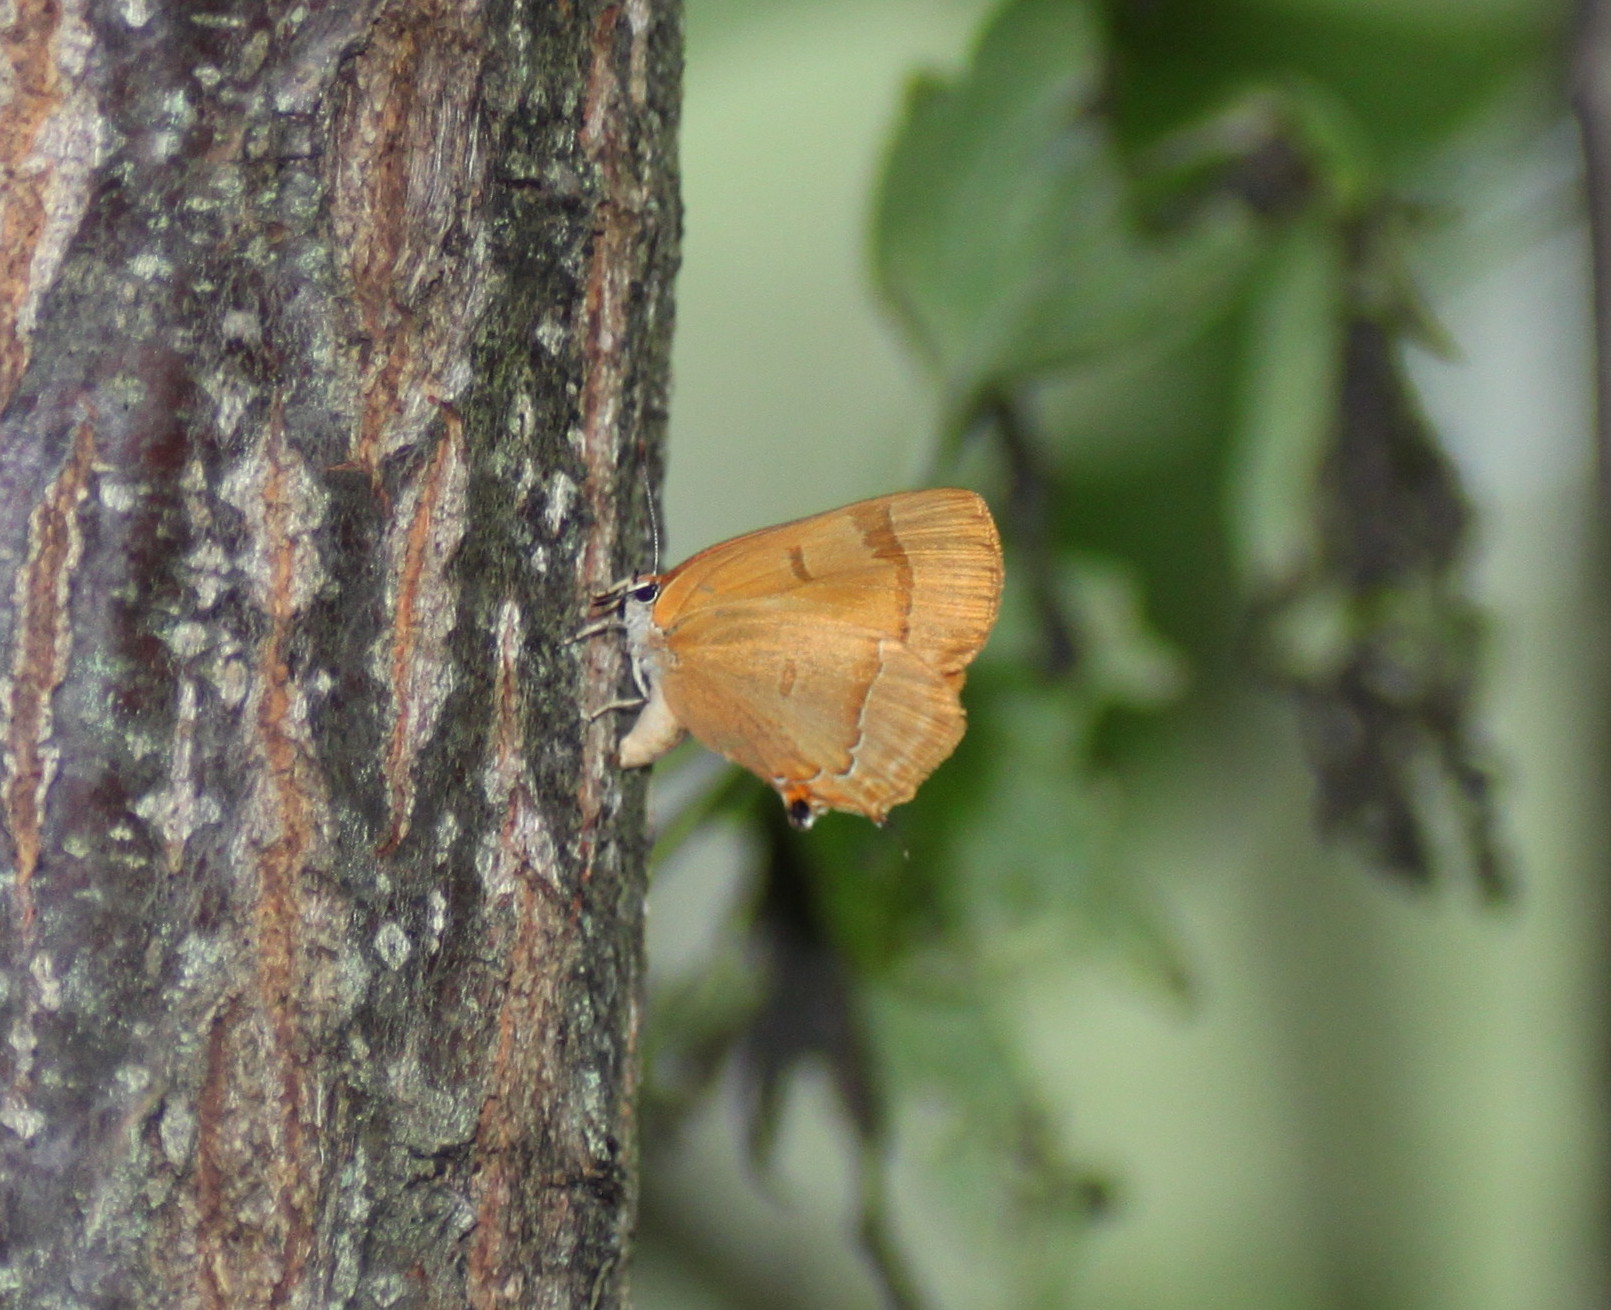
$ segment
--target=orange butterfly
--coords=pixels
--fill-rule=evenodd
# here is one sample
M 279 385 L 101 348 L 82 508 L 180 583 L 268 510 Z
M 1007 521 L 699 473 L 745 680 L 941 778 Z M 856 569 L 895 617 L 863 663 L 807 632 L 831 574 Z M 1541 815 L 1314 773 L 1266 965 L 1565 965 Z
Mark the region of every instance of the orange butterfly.
M 752 772 L 779 792 L 793 825 L 806 829 L 828 808 L 854 812 L 880 823 L 952 753 L 966 729 L 959 696 L 967 666 L 981 649 L 996 618 L 1003 574 L 999 535 L 985 502 L 970 490 L 934 489 L 887 495 L 741 536 L 708 548 L 668 572 L 635 577 L 594 598 L 593 614 L 611 613 L 579 635 L 624 628 L 639 698 L 605 707 L 642 709 L 620 746 L 620 763 L 627 768 L 651 764 L 690 732 L 705 745 Z

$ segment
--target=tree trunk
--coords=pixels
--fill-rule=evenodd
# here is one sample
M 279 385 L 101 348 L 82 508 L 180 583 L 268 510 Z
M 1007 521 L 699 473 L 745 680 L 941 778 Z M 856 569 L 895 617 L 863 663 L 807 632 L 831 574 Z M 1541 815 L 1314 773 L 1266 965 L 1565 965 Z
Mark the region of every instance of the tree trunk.
M 662 440 L 678 219 L 674 143 L 682 31 L 677 0 L 339 0 L 297 5 L 256 0 L 9 0 L 0 40 L 0 905 L 0 1305 L 23 1307 L 615 1306 L 622 1303 L 636 1190 L 634 1112 L 642 899 L 641 784 L 611 767 L 615 725 L 585 712 L 611 696 L 622 669 L 615 643 L 566 644 L 586 595 L 641 559 L 642 511 Z

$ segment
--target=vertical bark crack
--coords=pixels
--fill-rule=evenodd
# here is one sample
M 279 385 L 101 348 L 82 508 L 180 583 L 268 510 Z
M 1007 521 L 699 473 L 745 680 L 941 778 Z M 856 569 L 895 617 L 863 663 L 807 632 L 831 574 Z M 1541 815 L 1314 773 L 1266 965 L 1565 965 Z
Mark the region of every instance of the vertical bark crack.
M 33 1071 L 34 1027 L 40 1004 L 40 969 L 50 962 L 37 960 L 38 930 L 34 878 L 39 866 L 46 802 L 58 767 L 58 750 L 53 741 L 53 698 L 67 675 L 73 636 L 70 607 L 73 580 L 83 555 L 83 534 L 79 514 L 86 497 L 95 456 L 94 429 L 88 417 L 77 423 L 66 461 L 30 514 L 24 563 L 17 576 L 13 600 L 16 622 L 10 674 L 3 684 L 4 728 L 4 780 L 0 787 L 0 808 L 11 843 L 10 918 L 18 939 L 14 957 L 29 966 L 17 983 L 26 991 L 8 1042 L 15 1062 L 0 1112 L 0 1123 L 26 1139 L 33 1135 L 36 1114 L 27 1107 Z

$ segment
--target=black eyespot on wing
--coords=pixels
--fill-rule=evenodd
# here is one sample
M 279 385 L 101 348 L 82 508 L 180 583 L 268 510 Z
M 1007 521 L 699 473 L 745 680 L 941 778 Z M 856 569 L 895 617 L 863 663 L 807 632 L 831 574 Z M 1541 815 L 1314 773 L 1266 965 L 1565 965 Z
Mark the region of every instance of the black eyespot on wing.
M 815 817 L 812 807 L 805 799 L 796 799 L 787 803 L 786 810 L 789 823 L 796 829 L 803 830 L 811 827 Z

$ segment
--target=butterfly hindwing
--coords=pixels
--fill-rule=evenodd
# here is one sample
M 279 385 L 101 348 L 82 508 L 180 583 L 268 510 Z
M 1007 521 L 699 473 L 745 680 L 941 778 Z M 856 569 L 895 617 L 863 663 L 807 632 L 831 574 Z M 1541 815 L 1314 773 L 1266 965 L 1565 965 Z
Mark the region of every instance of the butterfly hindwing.
M 679 721 L 707 745 L 783 791 L 802 786 L 829 808 L 852 809 L 880 820 L 890 807 L 909 799 L 923 779 L 949 755 L 962 735 L 965 720 L 954 684 L 901 643 L 875 633 L 766 601 L 703 610 L 680 625 L 662 681 L 662 693 Z

